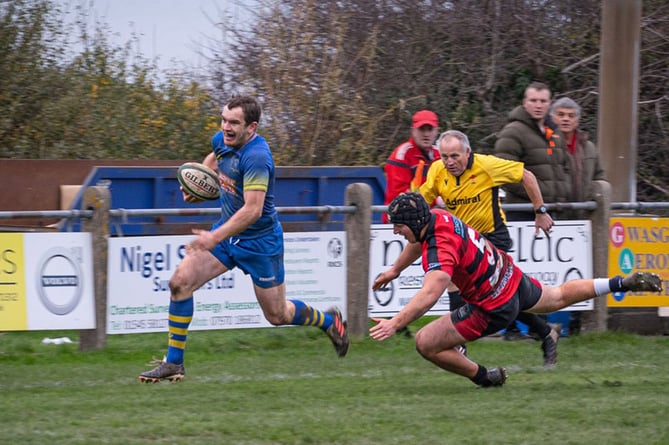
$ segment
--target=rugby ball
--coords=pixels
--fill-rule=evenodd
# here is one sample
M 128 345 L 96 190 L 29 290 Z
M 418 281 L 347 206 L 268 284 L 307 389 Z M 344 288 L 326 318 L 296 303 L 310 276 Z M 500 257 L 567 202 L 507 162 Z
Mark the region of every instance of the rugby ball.
M 178 167 L 177 174 L 177 179 L 185 192 L 201 200 L 213 200 L 219 198 L 220 194 L 220 186 L 217 174 L 211 169 L 201 163 L 191 162 L 187 162 Z

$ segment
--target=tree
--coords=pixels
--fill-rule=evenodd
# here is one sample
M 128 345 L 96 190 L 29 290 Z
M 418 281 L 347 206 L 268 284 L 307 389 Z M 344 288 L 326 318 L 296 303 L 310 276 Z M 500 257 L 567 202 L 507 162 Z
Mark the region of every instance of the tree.
M 201 159 L 209 149 L 206 142 L 218 127 L 219 110 L 205 87 L 191 78 L 176 72 L 164 80 L 158 80 L 155 66 L 145 59 L 135 49 L 138 44 L 137 37 L 119 47 L 112 46 L 105 37 L 110 33 L 104 24 L 96 23 L 91 33 L 86 25 L 88 12 L 84 9 L 79 11 L 79 20 L 71 28 L 64 23 L 59 5 L 49 0 L 18 0 L 4 3 L 0 9 L 0 69 L 3 73 L 0 80 L 0 157 L 35 159 L 39 158 L 120 159 Z M 75 45 L 68 40 L 74 35 L 79 37 Z
M 219 126 L 220 102 L 239 92 L 257 94 L 265 108 L 260 131 L 269 139 L 279 165 L 383 165 L 392 148 L 408 137 L 411 114 L 420 108 L 431 108 L 439 114 L 442 128 L 466 131 L 478 152 L 489 150 L 509 111 L 520 103 L 525 86 L 532 80 L 548 82 L 556 96 L 569 95 L 583 106 L 582 125 L 594 136 L 597 132 L 599 42 L 601 5 L 599 0 L 565 0 L 556 3 L 543 0 L 344 0 L 336 2 L 313 0 L 258 0 L 253 22 L 220 19 L 222 38 L 213 38 L 208 52 L 211 59 L 211 79 L 200 79 L 189 73 L 175 72 L 159 75 L 155 66 L 140 54 L 137 36 L 118 48 L 107 41 L 108 29 L 100 22 L 89 31 L 87 9 L 80 7 L 80 19 L 72 28 L 64 22 L 59 4 L 50 0 L 16 0 L 0 3 L 0 148 L 0 157 L 44 158 L 199 159 L 209 150 L 206 143 Z M 643 13 L 640 64 L 638 200 L 667 200 L 669 185 L 665 174 L 669 161 L 669 7 L 664 0 L 645 0 Z
M 669 160 L 669 4 L 660 0 L 645 0 L 644 5 L 644 14 L 642 20 L 642 33 L 639 90 L 638 160 L 637 177 L 637 199 L 641 201 L 669 201 L 669 181 L 666 173 Z
M 583 125 L 593 135 L 597 135 L 598 63 L 601 4 L 597 0 L 566 0 L 558 3 L 539 0 L 461 0 L 448 2 L 401 0 L 349 0 L 338 2 L 264 0 L 261 4 L 251 25 L 227 21 L 226 35 L 235 37 L 217 52 L 226 56 L 212 59 L 212 66 L 224 91 L 251 91 L 262 98 L 268 118 L 263 129 L 270 140 L 280 163 L 297 165 L 336 164 L 354 165 L 369 164 L 382 165 L 392 148 L 407 137 L 411 113 L 427 106 L 439 114 L 443 129 L 457 129 L 467 132 L 478 150 L 484 152 L 493 146 L 495 133 L 503 126 L 508 112 L 520 103 L 524 88 L 532 79 L 547 82 L 556 96 L 568 95 L 579 102 L 584 110 Z M 644 4 L 639 120 L 639 180 L 643 185 L 640 198 L 666 199 L 665 192 L 669 188 L 655 156 L 665 157 L 668 148 L 667 129 L 669 7 L 660 0 L 647 0 Z

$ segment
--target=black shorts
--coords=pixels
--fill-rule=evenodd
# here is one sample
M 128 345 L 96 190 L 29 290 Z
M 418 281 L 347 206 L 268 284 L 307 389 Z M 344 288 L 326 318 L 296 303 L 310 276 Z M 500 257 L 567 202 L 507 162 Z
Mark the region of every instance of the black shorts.
M 503 225 L 492 232 L 484 233 L 480 234 L 487 239 L 496 247 L 501 250 L 505 252 L 509 252 L 513 246 L 513 241 L 510 236 L 509 231 L 506 225 Z
M 529 309 L 537 303 L 541 295 L 542 289 L 539 282 L 524 274 L 515 293 L 508 302 L 492 311 L 486 311 L 471 303 L 466 304 L 450 314 L 453 323 L 456 329 L 468 342 L 494 333 L 506 327 L 517 318 L 519 312 Z

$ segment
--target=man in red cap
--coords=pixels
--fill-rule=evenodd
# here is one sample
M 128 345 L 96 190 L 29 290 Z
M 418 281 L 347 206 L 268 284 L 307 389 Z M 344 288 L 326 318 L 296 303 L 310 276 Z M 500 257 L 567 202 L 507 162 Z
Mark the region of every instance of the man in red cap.
M 428 169 L 432 162 L 441 158 L 438 148 L 434 145 L 438 132 L 438 116 L 430 110 L 422 110 L 415 113 L 412 118 L 411 136 L 409 140 L 397 146 L 387 160 L 385 167 L 386 180 L 385 205 L 389 204 L 393 199 L 403 192 L 414 191 L 425 181 Z M 383 214 L 383 221 L 388 223 L 387 214 Z

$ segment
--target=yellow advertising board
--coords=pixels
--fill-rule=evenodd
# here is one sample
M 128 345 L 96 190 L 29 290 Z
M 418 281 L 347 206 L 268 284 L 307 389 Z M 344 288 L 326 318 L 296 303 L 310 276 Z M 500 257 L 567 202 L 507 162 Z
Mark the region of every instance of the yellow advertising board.
M 27 330 L 27 308 L 25 286 L 24 259 L 23 234 L 17 233 L 0 234 L 0 326 L 5 330 Z
M 632 271 L 655 272 L 663 279 L 663 293 L 638 292 L 616 293 L 607 296 L 607 304 L 611 307 L 648 307 L 669 306 L 669 218 L 647 217 L 611 217 L 609 228 L 609 262 L 608 266 L 609 276 L 620 275 L 626 275 Z

